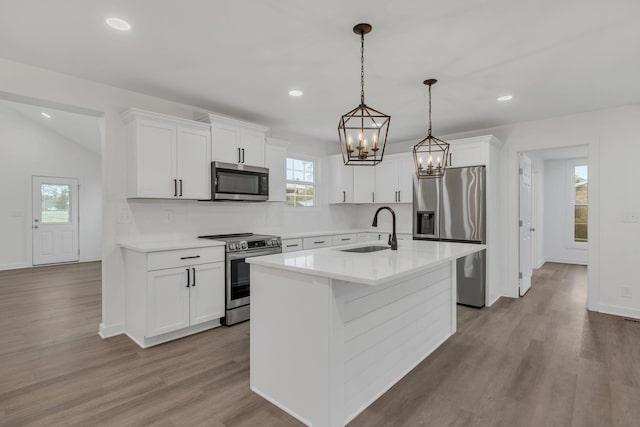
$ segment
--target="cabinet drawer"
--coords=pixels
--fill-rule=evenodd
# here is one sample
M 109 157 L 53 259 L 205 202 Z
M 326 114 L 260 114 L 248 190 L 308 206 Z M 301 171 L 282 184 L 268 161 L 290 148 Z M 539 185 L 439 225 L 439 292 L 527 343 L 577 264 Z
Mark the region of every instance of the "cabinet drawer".
M 334 246 L 350 244 L 358 242 L 357 241 L 357 235 L 355 234 L 344 234 L 340 235 L 336 235 L 332 236 L 332 245 Z
M 323 235 L 325 236 L 307 237 L 303 238 L 303 249 L 311 249 L 327 247 L 332 246 L 333 242 L 332 240 L 332 236 L 328 235 Z
M 380 240 L 380 234 L 378 233 L 365 232 L 363 233 L 358 233 L 357 235 L 357 239 L 358 243 L 365 242 L 375 241 Z
M 303 249 L 303 239 L 301 238 L 298 238 L 294 239 L 286 239 L 282 240 L 282 252 L 284 253 L 289 252 L 298 251 Z
M 225 256 L 224 247 L 213 247 L 186 249 L 169 251 L 155 252 L 149 253 L 147 259 L 147 269 L 148 271 L 192 265 L 225 261 Z

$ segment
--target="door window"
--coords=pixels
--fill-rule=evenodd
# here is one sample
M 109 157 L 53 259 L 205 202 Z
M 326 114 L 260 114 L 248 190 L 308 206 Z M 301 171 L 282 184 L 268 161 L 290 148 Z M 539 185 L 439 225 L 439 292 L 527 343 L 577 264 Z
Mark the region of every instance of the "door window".
M 41 199 L 41 222 L 46 224 L 49 223 L 67 223 L 71 222 L 70 186 L 63 184 L 55 184 L 43 183 L 40 185 Z

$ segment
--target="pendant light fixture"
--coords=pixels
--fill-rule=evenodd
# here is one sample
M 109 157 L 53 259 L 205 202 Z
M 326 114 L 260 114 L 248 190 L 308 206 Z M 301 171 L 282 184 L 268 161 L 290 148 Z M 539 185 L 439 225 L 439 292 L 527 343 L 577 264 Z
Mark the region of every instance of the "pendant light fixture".
M 427 137 L 416 144 L 413 148 L 413 152 L 417 176 L 418 179 L 434 178 L 442 177 L 445 173 L 448 164 L 449 144 L 437 138 L 432 135 L 431 102 L 431 87 L 438 81 L 435 79 L 428 79 L 423 82 L 428 88 L 428 97 L 429 101 L 428 108 L 429 113 L 428 120 L 429 125 Z
M 344 165 L 363 165 L 374 166 L 382 161 L 387 138 L 390 117 L 366 105 L 364 95 L 364 35 L 369 33 L 373 29 L 370 24 L 362 23 L 354 26 L 353 31 L 361 37 L 361 84 L 360 105 L 342 116 L 338 126 L 340 144 Z

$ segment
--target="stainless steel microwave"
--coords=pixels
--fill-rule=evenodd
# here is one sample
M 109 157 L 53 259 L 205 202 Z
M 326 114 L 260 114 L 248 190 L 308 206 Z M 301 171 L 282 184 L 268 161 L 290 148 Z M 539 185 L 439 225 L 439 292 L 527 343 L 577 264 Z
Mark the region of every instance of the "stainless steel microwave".
M 250 166 L 239 164 L 218 162 L 212 162 L 211 166 L 212 192 L 212 201 L 267 201 L 269 197 L 269 168 Z

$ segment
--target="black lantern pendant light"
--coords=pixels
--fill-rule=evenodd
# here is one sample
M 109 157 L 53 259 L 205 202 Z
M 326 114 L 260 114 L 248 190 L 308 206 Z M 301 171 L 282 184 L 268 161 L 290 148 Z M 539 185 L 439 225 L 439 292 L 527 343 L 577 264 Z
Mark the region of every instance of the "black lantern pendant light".
M 429 79 L 422 82 L 428 86 L 429 100 L 428 108 L 429 114 L 428 118 L 429 122 L 428 135 L 413 147 L 414 160 L 418 179 L 435 178 L 442 177 L 445 173 L 448 162 L 449 144 L 437 138 L 432 135 L 431 102 L 431 87 L 438 81 L 435 79 Z
M 372 28 L 370 24 L 360 23 L 353 28 L 354 33 L 359 34 L 361 38 L 361 94 L 360 105 L 342 116 L 339 123 L 338 130 L 342 155 L 345 165 L 365 165 L 374 166 L 382 161 L 387 138 L 390 116 L 367 106 L 364 97 L 364 35 L 370 32 Z

